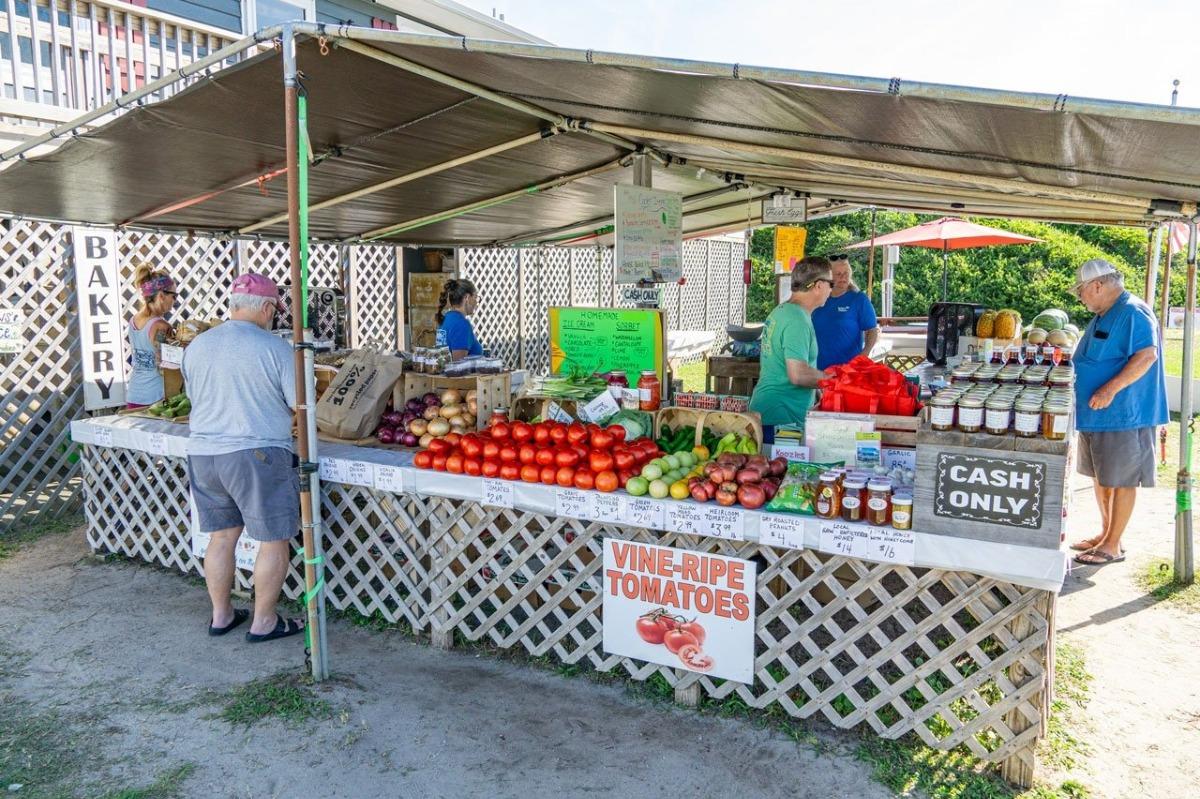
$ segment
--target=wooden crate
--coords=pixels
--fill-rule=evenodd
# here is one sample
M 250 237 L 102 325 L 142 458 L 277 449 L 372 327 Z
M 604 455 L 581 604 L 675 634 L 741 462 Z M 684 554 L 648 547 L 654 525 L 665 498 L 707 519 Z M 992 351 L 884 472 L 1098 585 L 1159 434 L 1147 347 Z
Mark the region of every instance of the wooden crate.
M 472 390 L 477 391 L 477 428 L 483 430 L 496 407 L 509 407 L 511 400 L 511 374 L 506 372 L 492 375 L 479 375 L 455 378 L 409 372 L 404 374 L 393 389 L 393 407 L 399 409 L 410 399 L 431 392 L 439 393 L 448 389 L 455 389 L 465 393 Z
M 538 395 L 526 395 L 514 399 L 510 411 L 510 419 L 530 422 L 537 418 L 545 420 L 548 416 L 550 403 L 555 403 L 565 412 L 575 419 L 579 419 L 579 401 L 569 399 L 551 398 Z
M 748 395 L 752 394 L 760 376 L 760 361 L 756 359 L 722 355 L 717 355 L 706 358 L 706 391 L 710 393 Z
M 917 472 L 914 496 L 914 528 L 926 532 L 971 539 L 1056 549 L 1061 545 L 1065 531 L 1065 510 L 1068 475 L 1074 459 L 1070 439 L 1063 442 L 953 432 L 941 433 L 924 428 L 917 433 Z
M 454 278 L 454 274 L 438 272 L 439 273 L 410 273 L 409 278 L 408 300 L 410 306 L 423 306 L 436 308 L 442 292 L 447 281 Z

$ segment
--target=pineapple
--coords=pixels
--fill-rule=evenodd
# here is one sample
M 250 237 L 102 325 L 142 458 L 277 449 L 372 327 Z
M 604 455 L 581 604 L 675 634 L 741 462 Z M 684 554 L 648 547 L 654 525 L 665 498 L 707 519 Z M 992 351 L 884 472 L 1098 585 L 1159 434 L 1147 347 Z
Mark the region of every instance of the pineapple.
M 990 310 L 985 310 L 977 322 L 975 334 L 978 338 L 992 338 L 995 334 L 995 327 L 997 316 L 997 312 Z

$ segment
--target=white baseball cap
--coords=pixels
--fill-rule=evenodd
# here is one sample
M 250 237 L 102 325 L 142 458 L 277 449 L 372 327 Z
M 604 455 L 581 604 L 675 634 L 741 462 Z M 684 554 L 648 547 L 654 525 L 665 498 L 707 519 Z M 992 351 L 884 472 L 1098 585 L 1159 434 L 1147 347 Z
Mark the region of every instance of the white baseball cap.
M 1117 274 L 1118 270 L 1112 263 L 1104 259 L 1089 259 L 1077 268 L 1077 280 L 1071 291 L 1072 295 L 1078 296 L 1083 285 L 1095 279 L 1111 274 Z

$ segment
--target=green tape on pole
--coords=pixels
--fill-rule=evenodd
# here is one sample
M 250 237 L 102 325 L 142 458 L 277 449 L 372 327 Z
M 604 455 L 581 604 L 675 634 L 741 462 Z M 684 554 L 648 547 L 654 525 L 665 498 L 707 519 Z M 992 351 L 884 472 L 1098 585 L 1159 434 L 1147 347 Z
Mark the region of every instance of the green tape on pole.
M 298 173 L 297 177 L 299 200 L 300 267 L 301 271 L 301 308 L 302 328 L 309 328 L 308 308 L 309 216 L 308 189 L 309 149 L 309 136 L 307 128 L 307 101 L 305 93 L 300 93 L 298 99 L 298 125 L 299 129 L 298 144 L 299 149 L 298 160 Z
M 325 585 L 325 581 L 323 576 L 320 576 L 311 590 L 305 592 L 302 599 L 304 605 L 306 606 L 318 595 Z

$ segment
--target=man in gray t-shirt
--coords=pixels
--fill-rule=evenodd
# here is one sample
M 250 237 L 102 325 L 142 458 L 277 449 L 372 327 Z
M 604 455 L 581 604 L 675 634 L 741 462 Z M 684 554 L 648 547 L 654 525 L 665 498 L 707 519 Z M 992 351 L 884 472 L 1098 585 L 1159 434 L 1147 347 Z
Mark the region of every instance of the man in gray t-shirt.
M 278 288 L 265 276 L 249 273 L 235 278 L 230 303 L 230 320 L 201 334 L 186 348 L 182 366 L 187 393 L 191 403 L 188 469 L 192 497 L 201 530 L 211 535 L 203 566 L 213 609 L 209 635 L 224 635 L 250 618 L 250 611 L 233 608 L 231 601 L 237 540 L 243 531 L 261 544 L 254 568 L 255 602 L 247 641 L 258 642 L 294 635 L 304 630 L 301 619 L 284 619 L 275 610 L 291 557 L 291 540 L 299 531 L 299 477 L 292 449 L 291 428 L 296 396 L 295 372 L 292 346 L 270 332 L 278 306 Z

